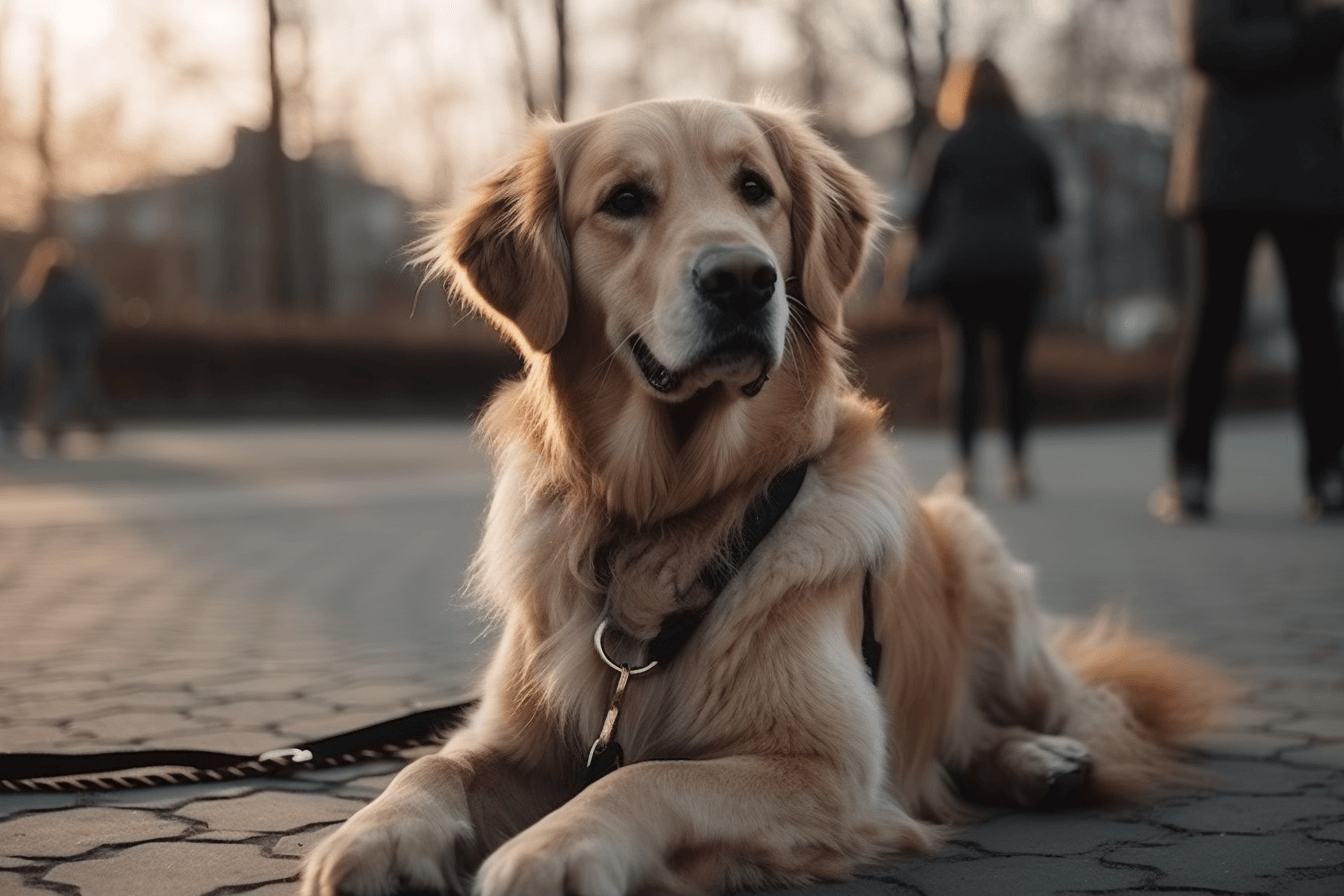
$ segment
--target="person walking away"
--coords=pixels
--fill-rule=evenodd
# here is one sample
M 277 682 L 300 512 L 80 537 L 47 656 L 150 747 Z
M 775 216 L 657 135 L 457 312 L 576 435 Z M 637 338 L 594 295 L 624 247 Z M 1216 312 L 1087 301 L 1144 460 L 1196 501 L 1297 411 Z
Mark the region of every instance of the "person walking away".
M 0 449 L 17 454 L 20 448 L 23 418 L 27 407 L 34 370 L 42 351 L 41 326 L 33 306 L 46 281 L 49 272 L 64 250 L 59 240 L 40 240 L 28 254 L 16 284 L 7 296 L 1 317 L 4 327 L 2 350 L 3 364 L 0 382 Z
M 92 281 L 74 269 L 74 252 L 66 241 L 57 239 L 54 262 L 48 270 L 43 287 L 31 307 L 37 320 L 43 353 L 49 362 L 53 375 L 53 382 L 47 405 L 43 433 L 48 453 L 57 453 L 65 431 L 75 413 L 84 413 L 96 434 L 105 436 L 110 430 L 110 418 L 103 400 L 96 369 L 97 351 L 103 327 L 100 299 Z
M 1026 369 L 1028 349 L 1040 303 L 1045 271 L 1044 238 L 1059 220 L 1055 172 L 1048 154 L 1020 116 L 1008 80 L 990 58 L 976 60 L 967 79 L 964 66 L 951 72 L 942 90 L 963 90 L 964 102 L 940 98 L 939 109 L 949 112 L 945 127 L 954 128 L 937 155 L 929 184 L 915 217 L 921 246 L 916 262 L 920 291 L 940 296 L 959 333 L 959 359 L 956 440 L 959 461 L 956 473 L 966 494 L 975 490 L 975 447 L 983 385 L 983 337 L 987 331 L 998 335 L 1005 429 L 1012 458 L 1004 486 L 1009 498 L 1027 497 L 1031 487 L 1025 455 L 1031 396 Z
M 1344 213 L 1344 119 L 1339 91 L 1339 65 L 1344 46 L 1344 7 L 1287 0 L 1181 0 L 1175 22 L 1189 65 L 1186 106 L 1172 153 L 1168 201 L 1170 212 L 1191 222 L 1195 285 L 1173 404 L 1169 477 L 1148 499 L 1151 514 L 1166 523 L 1205 518 L 1209 514 L 1213 431 L 1224 397 L 1229 359 L 1239 331 L 1245 301 L 1248 261 L 1255 238 L 1266 233 L 1276 245 L 1289 295 L 1289 316 L 1297 347 L 1296 403 L 1306 441 L 1305 469 L 1308 518 L 1344 514 L 1344 365 L 1333 293 L 1336 243 Z

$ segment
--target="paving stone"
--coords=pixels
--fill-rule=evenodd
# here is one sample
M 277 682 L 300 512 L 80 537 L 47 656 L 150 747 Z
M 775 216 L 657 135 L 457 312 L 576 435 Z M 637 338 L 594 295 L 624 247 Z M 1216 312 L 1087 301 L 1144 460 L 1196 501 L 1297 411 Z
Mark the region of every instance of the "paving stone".
M 284 721 L 276 727 L 279 732 L 297 741 L 315 740 L 342 732 L 376 724 L 406 713 L 411 707 L 398 706 L 375 709 L 353 710 L 349 709 L 339 710 L 334 709 L 324 714 L 311 713 Z
M 342 690 L 338 695 L 340 704 L 344 707 L 382 709 L 394 711 L 402 707 L 408 707 L 413 700 L 438 699 L 441 693 L 440 689 L 429 687 L 418 681 L 367 684 Z
M 401 760 L 390 759 L 370 761 L 328 768 L 304 770 L 296 773 L 292 776 L 297 780 L 332 783 L 357 783 L 361 786 L 376 786 L 376 782 L 389 782 L 407 763 Z
M 1344 803 L 1337 799 L 1314 796 L 1213 796 L 1183 805 L 1165 805 L 1157 807 L 1151 815 L 1156 822 L 1185 830 L 1234 834 L 1265 834 L 1309 825 L 1310 820 L 1344 817 Z
M 384 791 L 396 777 L 396 772 L 387 774 L 369 777 L 362 777 L 349 781 L 343 790 L 348 790 L 354 793 L 370 794 L 377 795 Z
M 1015 813 L 988 820 L 965 830 L 957 836 L 956 841 L 971 844 L 992 853 L 1061 856 L 1085 854 L 1107 844 L 1160 841 L 1168 835 L 1163 829 L 1144 823 L 1123 821 L 1091 816 L 1078 812 L 1057 813 Z
M 213 723 L 201 722 L 198 730 L 148 738 L 140 747 L 160 749 L 197 749 L 254 756 L 271 749 L 289 746 L 288 739 L 267 730 L 233 728 Z
M 6 793 L 0 795 L 0 820 L 30 812 L 41 812 L 77 806 L 85 799 L 84 795 L 69 793 Z
M 1310 740 L 1305 735 L 1248 731 L 1239 732 L 1229 731 L 1214 731 L 1200 736 L 1193 744 L 1198 752 L 1211 756 L 1240 757 L 1256 759 L 1270 759 L 1287 750 L 1301 749 L 1310 745 Z
M 266 884 L 254 889 L 250 889 L 234 891 L 240 893 L 244 893 L 248 896 L 296 896 L 297 890 L 297 886 L 294 882 L 284 883 Z
M 187 823 L 161 817 L 150 812 L 124 809 L 86 807 L 28 815 L 0 822 L 0 843 L 7 855 L 36 858 L 67 857 L 82 854 L 103 845 L 129 844 L 171 838 L 182 834 L 190 827 Z
M 1328 714 L 1334 717 L 1344 716 L 1344 683 L 1336 682 L 1335 687 L 1305 687 L 1294 684 L 1267 692 L 1257 701 L 1269 706 L 1280 706 L 1300 712 L 1312 714 Z
M 1156 885 L 1164 889 L 1207 888 L 1222 892 L 1280 894 L 1276 881 L 1288 874 L 1288 869 L 1329 869 L 1344 860 L 1341 850 L 1336 845 L 1313 841 L 1302 835 L 1287 833 L 1265 836 L 1250 836 L 1231 834 L 1191 838 L 1174 843 L 1146 846 L 1135 846 L 1109 851 L 1104 857 L 1107 862 L 1155 869 L 1161 873 Z
M 1256 762 L 1240 760 L 1212 759 L 1203 763 L 1202 767 L 1216 776 L 1218 790 L 1223 793 L 1266 795 L 1297 794 L 1310 785 L 1323 784 L 1328 780 L 1328 775 L 1318 770 L 1296 768 L 1283 762 Z
M 1309 832 L 1309 835 L 1314 839 L 1326 840 L 1344 843 L 1344 820 L 1318 828 Z
M 126 744 L 136 744 L 191 732 L 202 725 L 179 713 L 131 712 L 114 711 L 95 718 L 84 718 L 71 725 L 70 730 L 73 734 L 87 733 L 105 743 Z
M 271 853 L 276 856 L 300 858 L 306 856 L 317 843 L 337 830 L 341 824 L 333 824 L 315 830 L 302 832 L 282 837 L 271 849 Z
M 1246 705 L 1242 704 L 1230 708 L 1217 724 L 1217 730 L 1227 732 L 1239 732 L 1258 729 L 1277 723 L 1286 723 L 1297 717 L 1301 711 L 1293 707 L 1277 705 Z
M 34 887 L 27 884 L 23 876 L 6 871 L 0 871 L 0 892 L 6 896 L 23 896 L 23 894 L 42 894 L 42 896 L 51 896 L 51 889 Z
M 1325 876 L 1285 882 L 1278 884 L 1279 888 L 1273 896 L 1338 896 L 1344 892 L 1344 873 L 1332 873 Z
M 1299 719 L 1288 722 L 1278 723 L 1271 726 L 1272 731 L 1289 735 L 1300 734 L 1329 741 L 1344 741 L 1344 718 L 1335 718 L 1315 716 L 1307 718 Z
M 220 888 L 286 880 L 298 872 L 294 862 L 266 857 L 258 846 L 238 844 L 175 842 L 145 844 L 131 847 L 109 858 L 92 859 L 58 865 L 44 876 L 44 881 L 79 886 L 81 896 L 145 896 L 149 893 L 173 894 L 177 896 L 202 896 Z
M 1077 857 L 1012 856 L 1008 857 L 990 857 L 951 862 L 921 861 L 895 870 L 890 876 L 897 881 L 913 887 L 926 896 L 956 893 L 1032 893 L 1047 894 L 1063 892 L 1126 890 L 1142 889 L 1153 875 L 1143 869 L 1106 867 L 1092 859 Z
M 795 888 L 752 891 L 754 896 L 921 896 L 920 891 L 913 887 L 890 881 L 877 880 L 860 876 L 852 881 L 816 884 Z
M 26 725 L 7 725 L 0 729 L 0 751 L 9 752 L 39 752 L 48 751 L 66 735 L 61 729 L 54 725 L 30 724 Z
M 323 702 L 311 699 L 303 700 L 291 699 L 260 700 L 259 699 L 230 701 L 193 712 L 192 717 L 199 720 L 220 723 L 230 726 L 255 729 L 284 724 L 292 719 L 336 714 L 336 708 Z
M 1344 744 L 1338 743 L 1330 744 L 1317 744 L 1285 750 L 1279 756 L 1283 761 L 1301 765 L 1315 766 L 1336 769 L 1344 768 Z
M 229 799 L 238 798 L 254 792 L 261 786 L 275 786 L 267 782 L 261 782 L 250 779 L 244 779 L 237 782 L 230 782 L 178 785 L 162 787 L 148 787 L 111 791 L 93 797 L 101 804 L 116 805 L 133 808 L 164 809 L 173 809 L 201 799 Z
M 178 815 L 206 822 L 212 830 L 224 830 L 270 832 L 286 832 L 324 821 L 342 821 L 362 807 L 360 802 L 316 794 L 265 791 L 234 799 L 197 801 L 177 810 Z
M 220 831 L 209 830 L 193 835 L 185 839 L 195 842 L 243 842 L 257 838 L 260 833 L 253 831 L 232 831 L 224 830 Z

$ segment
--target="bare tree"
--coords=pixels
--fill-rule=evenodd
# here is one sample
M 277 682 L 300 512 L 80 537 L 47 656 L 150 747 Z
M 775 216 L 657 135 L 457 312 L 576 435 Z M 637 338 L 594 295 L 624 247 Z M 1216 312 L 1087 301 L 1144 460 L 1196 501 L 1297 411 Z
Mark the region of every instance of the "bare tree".
M 492 0 L 490 7 L 506 21 L 512 43 L 519 85 L 524 108 L 529 119 L 537 117 L 544 109 L 538 94 L 531 48 L 527 39 L 523 18 L 524 13 L 519 0 Z M 551 90 L 551 103 L 556 117 L 563 121 L 567 116 L 570 96 L 571 70 L 568 9 L 565 0 L 551 0 L 549 15 L 555 41 L 555 59 L 554 78 Z
M 38 228 L 39 233 L 53 233 L 56 228 L 57 164 L 53 146 L 54 117 L 53 112 L 53 61 L 52 34 L 50 25 L 44 25 L 39 32 L 39 62 L 36 127 L 34 145 L 40 173 L 40 206 Z
M 282 22 L 277 0 L 265 0 L 267 16 L 267 58 L 270 105 L 268 119 L 263 131 L 263 155 L 261 175 L 258 180 L 265 238 L 262 248 L 262 300 L 264 305 L 283 311 L 294 310 L 297 298 L 293 260 L 290 244 L 289 168 L 284 150 L 284 92 L 280 78 L 279 39 Z
M 925 133 L 934 122 L 937 94 L 949 64 L 949 37 L 951 26 L 950 0 L 938 0 L 938 23 L 935 34 L 935 56 L 932 71 L 926 73 L 921 67 L 916 47 L 919 41 L 918 29 L 908 0 L 892 0 L 894 14 L 902 48 L 901 64 L 911 99 L 911 113 L 905 128 L 906 143 L 912 149 L 920 145 Z
M 557 55 L 556 62 L 556 80 L 555 99 L 556 113 L 559 120 L 566 121 L 568 108 L 570 85 L 569 43 L 569 32 L 565 0 L 553 0 Z
M 493 8 L 506 19 L 513 46 L 515 62 L 518 68 L 518 77 L 525 110 L 529 119 L 536 117 L 540 111 L 536 95 L 530 53 L 524 33 L 517 0 L 493 0 Z

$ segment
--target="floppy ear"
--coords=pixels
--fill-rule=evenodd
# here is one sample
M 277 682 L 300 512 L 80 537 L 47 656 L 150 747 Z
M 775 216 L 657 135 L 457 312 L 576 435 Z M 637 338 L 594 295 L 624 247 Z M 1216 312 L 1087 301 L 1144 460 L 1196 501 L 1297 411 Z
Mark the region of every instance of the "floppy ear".
M 474 199 L 455 215 L 455 220 L 437 237 L 430 237 L 430 268 L 446 277 L 449 291 L 479 311 L 523 352 L 550 352 L 564 333 L 569 311 L 570 257 L 561 221 L 559 180 L 551 154 L 549 130 L 539 128 L 527 149 L 514 161 L 482 183 Z
M 785 109 L 754 107 L 748 110 L 762 127 L 787 177 L 792 198 L 793 275 L 798 278 L 801 298 L 815 317 L 828 326 L 840 327 L 842 302 L 859 276 L 877 226 L 882 216 L 878 189 L 820 137 L 799 113 Z

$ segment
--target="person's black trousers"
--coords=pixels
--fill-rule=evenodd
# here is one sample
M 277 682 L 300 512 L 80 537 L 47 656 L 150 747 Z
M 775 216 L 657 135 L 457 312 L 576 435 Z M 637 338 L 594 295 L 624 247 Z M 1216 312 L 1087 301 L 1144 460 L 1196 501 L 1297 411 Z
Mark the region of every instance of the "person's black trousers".
M 957 422 L 957 445 L 962 461 L 971 461 L 979 422 L 984 384 L 983 336 L 986 330 L 998 334 L 1003 404 L 1003 420 L 1011 454 L 1016 459 L 1023 459 L 1031 407 L 1031 393 L 1027 375 L 1027 353 L 1039 302 L 1040 284 L 1036 278 L 1016 278 L 1000 280 L 985 280 L 945 288 L 945 301 L 959 328 L 960 340 Z
M 1267 232 L 1276 244 L 1289 296 L 1289 316 L 1297 345 L 1296 398 L 1307 444 L 1306 471 L 1309 484 L 1326 468 L 1339 462 L 1344 443 L 1344 368 L 1333 291 L 1338 222 L 1308 215 L 1228 213 L 1206 213 L 1199 222 L 1195 243 L 1195 274 L 1200 278 L 1187 330 L 1181 379 L 1178 383 L 1174 411 L 1174 459 L 1178 470 L 1210 476 L 1212 472 L 1212 434 L 1225 394 L 1229 360 L 1238 336 L 1246 299 L 1249 256 L 1256 237 Z

